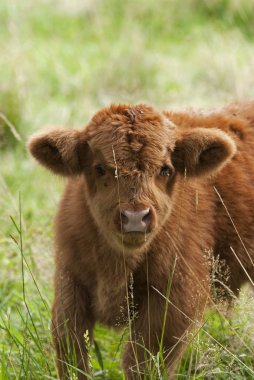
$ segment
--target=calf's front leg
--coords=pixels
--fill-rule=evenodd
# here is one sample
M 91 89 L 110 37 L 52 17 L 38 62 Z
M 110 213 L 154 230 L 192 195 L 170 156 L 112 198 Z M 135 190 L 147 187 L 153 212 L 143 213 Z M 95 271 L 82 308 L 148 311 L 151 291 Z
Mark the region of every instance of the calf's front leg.
M 131 380 L 151 379 L 151 373 L 164 374 L 169 379 L 176 379 L 175 375 L 179 362 L 192 335 L 189 335 L 192 331 L 196 324 L 196 321 L 200 321 L 207 302 L 207 292 L 200 292 L 195 298 L 191 292 L 191 288 L 186 288 L 181 298 L 172 291 L 169 297 L 169 302 L 160 294 L 153 289 L 150 289 L 149 302 L 145 295 L 141 304 L 138 309 L 138 314 L 137 319 L 133 321 L 130 339 L 125 348 L 123 363 L 126 379 Z
M 76 373 L 78 380 L 88 380 L 89 368 L 86 344 L 84 336 L 87 330 L 91 341 L 94 323 L 89 303 L 89 297 L 85 288 L 79 283 L 65 270 L 56 271 L 55 282 L 55 297 L 52 312 L 52 334 L 57 356 L 56 361 L 59 376 L 61 380 L 68 380 L 72 378 L 72 374 Z

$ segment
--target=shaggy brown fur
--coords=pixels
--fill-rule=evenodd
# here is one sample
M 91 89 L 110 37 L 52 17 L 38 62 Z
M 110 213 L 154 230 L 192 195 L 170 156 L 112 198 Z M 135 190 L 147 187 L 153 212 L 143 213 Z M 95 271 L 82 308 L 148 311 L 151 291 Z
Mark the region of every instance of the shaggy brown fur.
M 205 306 L 211 301 L 210 260 L 207 252 L 212 251 L 215 256 L 220 255 L 230 269 L 229 287 L 235 294 L 248 278 L 229 247 L 233 248 L 250 277 L 254 278 L 254 212 L 254 101 L 247 103 L 239 103 L 213 113 L 171 112 L 159 112 L 147 106 L 113 105 L 97 113 L 86 127 L 78 131 L 62 129 L 45 131 L 33 136 L 29 144 L 30 151 L 39 162 L 54 172 L 69 177 L 56 219 L 56 252 L 55 297 L 52 313 L 52 329 L 57 355 L 60 379 L 68 379 L 68 346 L 75 353 L 78 369 L 89 373 L 84 335 L 87 329 L 91 340 L 95 321 L 114 327 L 130 324 L 130 340 L 125 349 L 123 366 L 127 379 L 137 379 L 137 371 L 145 372 L 150 351 L 154 356 L 161 347 L 170 378 L 173 378 L 179 359 L 188 340 L 188 333 L 201 320 Z M 146 232 L 125 231 L 126 215 L 144 213 L 148 212 L 141 223 L 146 225 Z M 86 375 L 80 373 L 78 379 L 87 379 Z M 245 249 L 239 238 L 238 233 L 244 243 Z

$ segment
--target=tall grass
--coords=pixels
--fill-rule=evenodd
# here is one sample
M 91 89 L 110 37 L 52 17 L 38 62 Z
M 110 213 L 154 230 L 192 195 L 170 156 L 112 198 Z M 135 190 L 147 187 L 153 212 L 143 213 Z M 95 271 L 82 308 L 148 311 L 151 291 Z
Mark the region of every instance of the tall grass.
M 63 183 L 36 166 L 26 153 L 25 142 L 28 135 L 46 124 L 59 124 L 76 127 L 84 125 L 95 110 L 112 102 L 139 102 L 152 103 L 160 108 L 217 106 L 237 98 L 253 97 L 254 80 L 253 27 L 253 5 L 251 1 L 219 0 L 186 0 L 183 7 L 177 0 L 106 1 L 102 0 L 63 0 L 13 1 L 1 0 L 0 5 L 0 186 L 0 348 L 1 356 L 0 379 L 56 379 L 56 370 L 50 332 L 50 306 L 52 302 L 52 221 Z M 253 324 L 253 296 L 245 288 L 239 300 L 235 301 L 234 311 L 228 312 L 224 309 L 206 313 L 204 325 L 189 337 L 189 348 L 178 369 L 179 379 L 253 379 L 253 349 L 254 345 Z M 94 378 L 115 380 L 124 378 L 119 365 L 123 345 L 128 339 L 128 331 L 116 333 L 97 325 L 95 335 L 96 344 L 91 346 L 91 363 Z M 156 357 L 147 352 L 151 379 L 164 379 L 162 351 Z M 165 308 L 170 301 L 170 297 L 165 298 Z

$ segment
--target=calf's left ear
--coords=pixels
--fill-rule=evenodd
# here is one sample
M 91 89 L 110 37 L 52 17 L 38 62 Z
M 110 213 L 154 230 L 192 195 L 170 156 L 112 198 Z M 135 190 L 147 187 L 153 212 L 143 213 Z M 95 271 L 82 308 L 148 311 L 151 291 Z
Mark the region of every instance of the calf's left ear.
M 50 129 L 34 134 L 28 142 L 28 147 L 32 155 L 45 167 L 55 173 L 65 176 L 77 175 L 82 172 L 88 149 L 88 145 L 79 131 L 75 130 L 60 128 Z
M 226 163 L 233 157 L 236 151 L 236 145 L 232 138 L 221 130 L 214 128 L 210 129 L 202 128 L 197 128 L 190 131 L 185 131 L 177 138 L 174 150 L 172 154 L 172 162 L 176 170 L 183 174 L 185 173 L 189 176 L 197 177 L 202 176 L 209 176 L 210 174 L 214 174 L 223 168 Z

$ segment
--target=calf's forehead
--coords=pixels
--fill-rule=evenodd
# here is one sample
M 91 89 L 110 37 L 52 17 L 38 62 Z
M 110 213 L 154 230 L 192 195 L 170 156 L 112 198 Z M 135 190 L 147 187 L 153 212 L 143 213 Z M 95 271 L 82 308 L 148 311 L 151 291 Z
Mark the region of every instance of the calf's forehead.
M 146 106 L 123 106 L 113 106 L 97 113 L 88 126 L 86 131 L 88 135 L 89 144 L 97 157 L 102 158 L 110 165 L 114 166 L 116 163 L 122 166 L 130 167 L 138 164 L 142 164 L 143 168 L 159 165 L 169 157 L 169 152 L 173 150 L 174 142 L 174 125 L 161 114 Z

